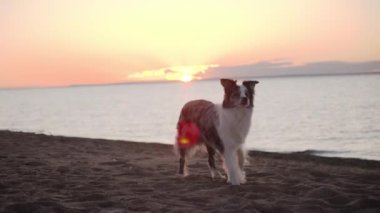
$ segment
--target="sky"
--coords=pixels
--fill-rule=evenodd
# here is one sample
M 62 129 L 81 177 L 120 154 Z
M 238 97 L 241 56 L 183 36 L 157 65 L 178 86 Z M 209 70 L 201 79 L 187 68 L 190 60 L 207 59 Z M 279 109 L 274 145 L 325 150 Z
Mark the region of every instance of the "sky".
M 268 0 L 264 1 L 246 0 L 216 1 L 200 0 L 185 1 L 177 0 L 0 0 L 0 87 L 62 86 L 80 84 L 96 84 L 134 81 L 175 80 L 189 81 L 203 76 L 208 71 L 265 62 L 282 61 L 296 65 L 328 61 L 339 61 L 348 63 L 374 61 L 380 60 L 380 1 L 376 0 Z

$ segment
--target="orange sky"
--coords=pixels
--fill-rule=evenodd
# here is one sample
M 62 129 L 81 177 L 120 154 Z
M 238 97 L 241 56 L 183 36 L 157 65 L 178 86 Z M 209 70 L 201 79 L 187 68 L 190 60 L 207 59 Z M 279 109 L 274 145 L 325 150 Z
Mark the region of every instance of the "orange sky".
M 380 60 L 380 0 L 321 0 L 317 1 L 275 0 L 260 1 L 248 0 L 215 1 L 197 0 L 188 1 L 172 0 L 127 0 L 1 0 L 0 5 L 0 87 L 49 86 L 169 79 L 187 79 L 211 66 L 227 66 L 282 59 L 297 63 L 302 63 L 331 60 L 352 61 Z

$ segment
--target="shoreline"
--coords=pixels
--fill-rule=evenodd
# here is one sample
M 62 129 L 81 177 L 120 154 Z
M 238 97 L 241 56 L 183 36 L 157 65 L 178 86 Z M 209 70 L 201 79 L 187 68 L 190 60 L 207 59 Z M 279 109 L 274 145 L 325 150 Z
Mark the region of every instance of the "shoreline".
M 280 156 L 286 155 L 305 156 L 313 156 L 319 158 L 319 157 L 323 159 L 326 158 L 337 159 L 338 161 L 341 159 L 344 161 L 353 161 L 353 160 L 373 162 L 379 162 L 380 164 L 380 160 L 368 158 L 353 157 L 349 156 L 346 157 L 323 154 L 330 151 L 308 149 L 300 151 L 269 151 L 258 149 L 249 149 L 249 147 L 246 151 L 254 153 L 260 153 L 264 156 L 274 156 L 278 154 Z M 100 140 L 113 142 L 111 141 L 120 141 L 136 143 L 151 144 L 159 144 L 167 146 L 172 147 L 172 144 L 161 142 L 143 141 L 139 141 L 123 139 L 116 139 L 92 137 L 87 137 L 68 135 L 57 135 L 41 131 L 41 132 L 26 131 L 13 129 L 0 129 L 0 132 L 6 132 L 26 134 L 33 134 L 50 136 L 55 137 L 74 138 L 81 139 Z M 365 163 L 361 163 L 362 165 L 367 164 Z M 323 155 L 317 154 L 322 153 Z
M 160 212 L 288 212 L 375 212 L 380 211 L 380 161 L 344 158 L 314 156 L 307 152 L 285 154 L 256 151 L 249 151 L 250 165 L 246 166 L 247 183 L 240 186 L 230 186 L 221 177 L 211 181 L 207 165 L 207 158 L 202 154 L 197 155 L 189 163 L 190 176 L 184 178 L 176 175 L 177 159 L 170 145 L 113 140 L 80 138 L 76 137 L 50 136 L 42 134 L 15 132 L 0 130 L 0 212 L 23 212 L 27 211 L 46 212 Z M 216 167 L 221 168 L 219 160 Z

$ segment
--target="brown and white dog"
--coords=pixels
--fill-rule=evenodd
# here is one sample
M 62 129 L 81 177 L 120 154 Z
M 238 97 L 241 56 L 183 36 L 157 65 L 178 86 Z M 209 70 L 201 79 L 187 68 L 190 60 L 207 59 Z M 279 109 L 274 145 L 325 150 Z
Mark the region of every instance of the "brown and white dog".
M 217 173 L 222 176 L 217 170 L 215 164 L 215 154 L 219 153 L 222 157 L 224 163 L 224 167 L 228 176 L 228 181 L 233 185 L 238 185 L 246 182 L 243 168 L 245 160 L 245 153 L 243 149 L 243 145 L 246 137 L 249 131 L 254 104 L 255 85 L 259 83 L 258 81 L 243 81 L 242 85 L 237 85 L 236 81 L 227 79 L 221 79 L 221 83 L 224 88 L 224 100 L 222 105 L 213 103 L 205 100 L 196 100 L 186 103 L 182 108 L 177 126 L 177 141 L 179 133 L 179 126 L 181 122 L 190 122 L 194 124 L 199 128 L 200 136 L 197 144 L 206 146 L 208 154 L 208 162 L 212 179 Z M 189 154 L 194 147 L 188 148 L 179 147 L 176 142 L 175 148 L 179 156 L 179 174 L 186 176 L 188 175 L 187 168 L 187 160 L 189 160 Z

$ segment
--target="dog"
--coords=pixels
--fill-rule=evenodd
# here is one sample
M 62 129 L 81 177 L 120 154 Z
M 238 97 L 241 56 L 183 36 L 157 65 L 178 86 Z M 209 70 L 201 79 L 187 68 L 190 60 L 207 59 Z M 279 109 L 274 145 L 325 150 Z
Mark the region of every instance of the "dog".
M 215 163 L 215 154 L 218 153 L 222 158 L 224 164 L 224 168 L 227 175 L 227 181 L 233 185 L 240 185 L 246 182 L 243 168 L 245 161 L 245 153 L 243 149 L 243 145 L 250 128 L 254 105 L 255 85 L 259 83 L 258 81 L 243 81 L 242 85 L 238 85 L 235 80 L 225 79 L 220 79 L 221 84 L 224 88 L 224 99 L 222 104 L 215 104 L 206 100 L 194 100 L 187 103 L 182 108 L 177 125 L 177 134 L 176 138 L 175 149 L 179 156 L 179 175 L 188 176 L 187 162 L 191 154 L 195 147 L 205 146 L 208 153 L 208 164 L 212 180 L 218 174 L 223 177 L 216 168 Z M 195 130 L 199 132 L 199 136 L 195 145 L 190 147 L 179 146 L 182 139 L 183 129 L 182 127 L 184 122 L 191 124 Z

